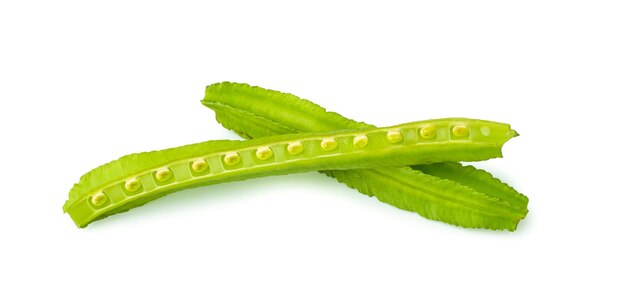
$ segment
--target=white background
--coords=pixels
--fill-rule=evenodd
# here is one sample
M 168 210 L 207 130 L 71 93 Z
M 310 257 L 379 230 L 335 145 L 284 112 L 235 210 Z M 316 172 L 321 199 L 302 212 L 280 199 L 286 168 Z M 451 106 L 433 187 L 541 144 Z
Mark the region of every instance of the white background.
M 625 258 L 624 141 L 626 125 L 620 104 L 626 100 L 626 10 L 622 1 L 450 1 L 365 3 L 249 3 L 236 1 L 198 2 L 70 1 L 3 1 L 0 5 L 0 109 L 1 119 L 0 300 L 60 299 L 67 300 L 171 299 L 264 300 L 536 300 L 541 299 L 624 300 Z M 478 164 L 530 196 L 529 214 L 515 233 L 463 229 L 424 219 L 362 195 L 317 172 L 252 180 L 178 192 L 140 208 L 78 230 L 61 208 L 71 187 L 85 171 L 125 154 L 175 146 L 211 139 L 238 138 L 215 123 L 213 112 L 199 104 L 206 85 L 226 80 L 249 83 L 296 94 L 346 116 L 382 126 L 430 118 L 460 116 L 508 122 L 522 134 L 504 146 L 504 158 Z

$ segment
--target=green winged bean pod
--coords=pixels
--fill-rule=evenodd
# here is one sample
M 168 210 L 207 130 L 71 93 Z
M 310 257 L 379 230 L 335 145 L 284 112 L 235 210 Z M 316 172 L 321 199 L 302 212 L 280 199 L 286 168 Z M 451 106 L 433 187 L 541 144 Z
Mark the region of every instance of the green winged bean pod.
M 129 155 L 94 169 L 83 176 L 71 190 L 64 209 L 79 227 L 83 227 L 94 221 L 144 204 L 159 197 L 182 189 L 264 176 L 329 169 L 336 170 L 394 166 L 450 161 L 477 161 L 501 156 L 501 145 L 518 134 L 506 124 L 477 120 L 455 118 L 432 120 L 398 125 L 393 127 L 281 135 L 245 141 L 211 141 L 158 151 Z M 512 220 L 519 219 L 525 212 L 511 212 L 502 204 L 493 204 L 473 203 L 472 206 L 491 208 L 493 216 L 505 216 Z M 461 136 L 455 135 L 454 129 L 460 126 L 466 127 L 469 134 Z M 425 136 L 421 133 L 424 128 L 430 128 L 437 133 Z M 486 127 L 490 129 L 489 135 L 481 130 Z
M 525 214 L 516 220 L 505 217 L 497 218 L 489 213 L 489 208 L 478 209 L 472 206 L 471 202 L 501 203 L 508 207 L 511 212 L 527 212 L 528 197 L 521 194 L 486 171 L 454 162 L 443 162 L 405 167 L 353 170 L 328 170 L 324 173 L 369 196 L 375 196 L 380 200 L 402 209 L 416 212 L 425 217 L 464 227 L 515 230 L 519 221 L 524 218 Z M 244 138 L 254 138 L 291 133 L 348 129 L 367 129 L 375 126 L 352 120 L 333 112 L 329 112 L 318 105 L 294 95 L 238 83 L 224 82 L 207 86 L 203 104 L 216 112 L 216 119 L 225 127 L 234 131 Z M 460 125 L 450 129 L 452 137 L 462 138 L 471 134 L 467 127 Z M 427 127 L 420 130 L 420 135 L 426 138 L 439 133 Z M 394 140 L 401 139 L 399 135 L 392 133 L 388 139 Z M 484 127 L 483 132 L 488 133 L 489 129 Z

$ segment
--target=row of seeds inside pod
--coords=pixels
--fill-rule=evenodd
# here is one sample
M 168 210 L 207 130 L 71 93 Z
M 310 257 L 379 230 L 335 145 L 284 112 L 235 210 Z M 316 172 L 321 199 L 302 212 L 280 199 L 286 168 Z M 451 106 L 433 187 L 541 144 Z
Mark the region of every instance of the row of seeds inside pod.
M 158 182 L 164 182 L 170 179 L 173 175 L 172 171 L 167 167 L 163 167 L 158 169 L 154 172 L 154 176 Z M 419 135 L 425 139 L 431 139 L 435 137 L 437 133 L 437 127 L 434 125 L 427 125 L 419 129 Z M 241 162 L 241 156 L 236 152 L 225 153 L 222 161 L 228 166 L 233 166 Z M 203 159 L 195 159 L 191 164 L 191 168 L 194 172 L 199 173 L 205 172 L 209 166 L 208 162 Z M 273 150 L 268 146 L 262 146 L 257 149 L 255 154 L 258 159 L 263 160 L 267 160 L 273 156 Z M 386 140 L 391 143 L 398 143 L 405 140 L 400 130 L 389 130 L 386 134 Z M 137 191 L 142 185 L 138 178 L 134 177 L 126 180 L 123 187 L 129 192 Z M 297 141 L 287 143 L 287 152 L 292 155 L 297 155 L 303 152 L 304 147 L 300 141 Z M 359 134 L 354 137 L 352 141 L 353 146 L 358 149 L 366 147 L 369 140 L 367 135 L 363 134 Z M 337 146 L 337 141 L 333 138 L 323 138 L 320 143 L 320 147 L 326 151 L 334 150 Z M 457 137 L 465 137 L 469 135 L 469 131 L 466 125 L 456 125 L 452 127 L 452 134 Z M 105 203 L 108 198 L 104 193 L 98 192 L 92 196 L 91 201 L 95 206 L 99 206 Z

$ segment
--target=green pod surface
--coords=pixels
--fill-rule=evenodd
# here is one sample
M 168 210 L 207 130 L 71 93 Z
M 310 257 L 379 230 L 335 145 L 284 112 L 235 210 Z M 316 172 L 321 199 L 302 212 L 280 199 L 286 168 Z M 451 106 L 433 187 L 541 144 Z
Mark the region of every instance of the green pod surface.
M 375 170 L 356 170 L 326 171 L 322 172 L 369 196 L 375 196 L 382 201 L 403 209 L 416 212 L 425 217 L 464 227 L 515 230 L 520 220 L 524 218 L 525 214 L 520 219 L 494 218 L 484 212 L 463 204 L 469 199 L 480 199 L 485 203 L 502 203 L 510 207 L 511 212 L 527 212 L 528 198 L 483 170 L 453 162 L 414 165 L 409 168 L 387 168 Z M 336 113 L 327 111 L 318 105 L 290 94 L 237 83 L 224 82 L 207 86 L 206 95 L 202 103 L 216 112 L 216 119 L 225 127 L 234 131 L 244 138 L 255 138 L 288 133 L 344 129 L 366 129 L 374 126 L 346 118 Z M 399 179 L 391 184 L 389 179 Z M 451 191 L 463 192 L 454 195 Z M 456 132 L 462 134 L 462 130 Z
M 487 121 L 456 118 L 449 118 L 403 124 L 391 127 L 360 130 L 346 130 L 318 133 L 305 133 L 274 136 L 244 141 L 211 141 L 158 151 L 129 155 L 99 167 L 87 173 L 71 190 L 64 209 L 79 227 L 83 227 L 95 220 L 139 206 L 166 194 L 183 189 L 257 177 L 328 169 L 337 170 L 393 166 L 462 160 L 467 161 L 477 161 L 501 156 L 501 145 L 518 134 L 509 125 Z M 495 214 L 510 214 L 506 209 L 494 210 Z M 461 136 L 456 132 L 459 127 L 468 131 Z M 519 218 L 521 212 L 512 213 L 510 218 Z M 488 134 L 484 132 L 485 127 L 490 129 Z

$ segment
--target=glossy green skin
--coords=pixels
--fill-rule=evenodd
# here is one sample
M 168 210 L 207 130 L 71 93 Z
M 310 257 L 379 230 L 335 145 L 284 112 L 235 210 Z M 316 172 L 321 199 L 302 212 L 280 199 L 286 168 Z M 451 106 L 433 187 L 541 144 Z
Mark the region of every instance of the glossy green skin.
M 407 165 L 460 160 L 477 161 L 501 156 L 501 145 L 518 134 L 506 124 L 477 120 L 454 118 L 410 123 L 384 128 L 284 135 L 245 141 L 212 141 L 160 151 L 131 155 L 97 168 L 86 174 L 72 190 L 64 209 L 79 227 L 84 227 L 95 220 L 136 207 L 161 196 L 182 189 L 264 176 L 328 169 L 335 170 Z M 422 128 L 436 128 L 436 136 L 430 137 L 419 134 Z M 194 171 L 193 162 L 208 162 L 208 169 L 201 171 Z M 302 152 L 290 153 L 288 146 L 295 143 L 302 145 Z M 455 135 L 454 130 L 460 127 L 470 130 L 467 135 Z M 127 180 L 142 184 L 133 190 L 127 188 Z M 167 170 L 169 178 L 159 180 L 160 170 Z M 389 139 L 390 133 L 401 134 L 402 140 Z M 506 210 L 500 209 L 500 214 L 509 214 Z M 268 146 L 272 155 L 267 155 Z M 107 197 L 97 202 L 102 195 Z
M 373 170 L 341 170 L 323 171 L 328 175 L 367 195 L 375 196 L 380 200 L 402 209 L 416 212 L 428 218 L 464 227 L 515 230 L 520 220 L 524 218 L 527 212 L 527 197 L 519 193 L 487 172 L 470 166 L 463 166 L 455 161 L 424 165 L 415 165 L 411 167 L 383 168 Z M 290 133 L 339 129 L 366 129 L 374 126 L 346 118 L 334 112 L 329 112 L 317 105 L 294 95 L 242 84 L 225 82 L 208 86 L 203 104 L 215 111 L 217 120 L 224 126 L 247 138 L 255 138 Z M 504 207 L 512 214 L 502 215 L 493 209 Z

